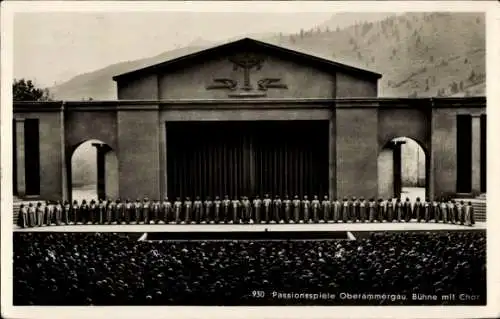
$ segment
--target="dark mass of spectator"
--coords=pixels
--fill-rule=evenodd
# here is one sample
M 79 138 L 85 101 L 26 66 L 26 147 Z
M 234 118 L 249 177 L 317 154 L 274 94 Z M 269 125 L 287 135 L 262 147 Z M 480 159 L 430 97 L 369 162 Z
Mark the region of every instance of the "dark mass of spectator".
M 291 300 L 272 298 L 272 292 L 350 294 L 435 294 L 439 296 L 450 293 L 482 296 L 475 303 L 484 305 L 486 296 L 486 243 L 485 232 L 456 232 L 414 233 L 373 233 L 363 239 L 338 241 L 219 241 L 155 242 L 139 241 L 130 234 L 118 233 L 14 233 L 14 304 L 19 305 L 267 305 L 402 304 L 443 304 L 443 301 L 401 300 L 392 302 L 387 300 Z M 256 298 L 255 291 L 264 292 L 263 296 Z M 457 299 L 448 303 L 456 304 L 465 303 Z
M 203 201 L 197 196 L 193 202 L 188 196 L 183 202 L 179 197 L 172 203 L 167 197 L 163 201 L 146 199 L 133 201 L 109 200 L 73 202 L 42 203 L 21 205 L 19 212 L 18 225 L 23 228 L 53 225 L 100 224 L 190 224 L 213 223 L 217 224 L 262 223 L 302 223 L 409 222 L 413 220 L 417 222 L 434 222 L 451 223 L 471 226 L 475 223 L 472 203 L 456 202 L 452 199 L 430 200 L 421 201 L 419 197 L 413 203 L 407 198 L 404 202 L 397 198 L 377 201 L 373 198 L 369 199 L 352 197 L 341 200 L 330 200 L 326 195 L 322 200 L 315 195 L 310 201 L 306 195 L 302 200 L 297 195 L 292 199 L 285 195 L 283 199 L 276 195 L 273 200 L 268 194 L 262 199 L 256 197 L 252 200 L 245 196 L 240 199 L 230 199 L 227 195 L 222 199 L 217 197 L 213 200 L 209 197 Z

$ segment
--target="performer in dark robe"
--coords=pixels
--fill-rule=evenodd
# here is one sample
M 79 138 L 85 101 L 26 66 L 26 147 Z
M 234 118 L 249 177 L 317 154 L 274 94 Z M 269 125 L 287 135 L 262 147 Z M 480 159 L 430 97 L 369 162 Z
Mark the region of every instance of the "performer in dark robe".
M 243 221 L 245 224 L 249 224 L 250 222 L 252 211 L 251 213 L 252 208 L 252 204 L 248 198 L 249 197 L 244 196 L 243 195 L 241 204 L 242 208 L 242 217 Z
M 186 197 L 186 199 L 183 204 L 184 204 L 184 221 L 183 223 L 189 224 L 193 222 L 193 203 L 190 198 L 191 197 Z
M 412 218 L 413 217 L 412 214 L 413 210 L 412 209 L 412 204 L 409 198 L 408 197 L 405 200 L 404 204 L 403 202 L 403 218 L 405 222 L 409 222 Z
M 404 213 L 404 209 L 403 204 L 399 198 L 396 199 L 395 209 L 395 213 L 397 222 L 401 222 L 405 219 L 403 218 Z
M 225 195 L 224 198 L 223 202 L 222 200 L 222 205 L 223 219 L 225 224 L 229 222 L 230 216 L 231 204 L 231 200 L 230 200 L 228 195 Z
M 65 225 L 69 225 L 71 220 L 71 206 L 68 200 L 65 200 L 63 206 L 63 217 L 62 219 Z
M 60 201 L 57 201 L 54 205 L 54 214 L 55 224 L 59 226 L 60 225 L 62 224 L 62 212 L 63 210 L 62 205 Z
M 321 221 L 325 223 L 329 223 L 328 222 L 331 218 L 331 203 L 327 195 L 325 195 L 322 202 L 321 203 Z
M 428 223 L 432 217 L 432 203 L 431 203 L 429 198 L 426 198 L 426 199 L 423 205 L 423 217 L 426 223 Z
M 123 203 L 122 201 L 122 223 L 129 224 L 130 224 L 130 206 L 131 208 L 130 202 L 127 197 Z
M 338 221 L 342 218 L 341 213 L 342 213 L 343 205 L 336 197 L 332 202 L 331 211 L 332 209 L 332 219 L 334 223 L 338 223 Z
M 462 225 L 464 225 L 464 202 L 463 200 L 457 203 L 456 204 L 457 217 L 456 222 Z
M 22 227 L 23 228 L 27 228 L 31 227 L 32 222 L 30 221 L 30 217 L 29 210 L 27 206 L 23 204 L 21 204 L 19 210 L 18 226 Z
M 213 204 L 214 210 L 214 220 L 216 224 L 219 224 L 222 211 L 222 202 L 219 197 L 220 196 L 216 196 Z
M 176 220 L 175 215 L 174 213 L 173 215 L 173 207 L 171 202 L 170 202 L 168 197 L 165 197 L 161 205 L 160 206 L 158 220 L 162 222 L 163 223 L 167 224 L 171 222 Z
M 381 198 L 380 197 L 377 203 L 377 213 L 376 211 L 378 221 L 381 223 L 384 221 L 385 213 L 385 209 L 386 211 L 384 200 Z
M 319 217 L 321 209 L 321 204 L 319 200 L 317 195 L 314 195 L 313 199 L 311 202 L 311 208 L 313 220 L 314 223 L 319 223 Z
M 439 203 L 437 199 L 435 199 L 432 203 L 432 219 L 434 219 L 435 223 L 438 223 L 440 219 L 440 212 Z
M 151 203 L 148 198 L 146 198 L 144 199 L 143 208 L 144 224 L 149 224 L 151 223 L 152 215 L 151 207 Z
M 210 197 L 207 197 L 204 203 L 203 212 L 203 221 L 208 224 L 211 223 L 213 223 L 214 219 L 213 214 L 213 203 Z
M 19 209 L 17 222 L 17 226 L 18 226 L 21 228 L 28 228 L 29 224 L 28 222 L 29 222 L 28 212 L 24 204 L 21 204 Z
M 274 200 L 273 203 L 273 208 L 274 220 L 277 224 L 281 222 L 283 222 L 282 213 L 282 202 L 278 195 L 276 195 Z
M 36 227 L 38 224 L 36 207 L 32 204 L 34 203 L 29 203 L 28 206 L 29 225 L 31 227 Z
M 74 200 L 71 209 L 71 215 L 73 223 L 76 225 L 80 222 L 81 217 L 80 216 L 80 207 L 77 200 Z
M 341 213 L 340 212 L 341 218 L 343 223 L 347 223 L 349 219 L 350 207 L 350 203 L 347 198 L 348 197 L 344 197 L 342 202 Z
M 92 220 L 91 217 L 92 211 L 91 213 L 89 202 L 88 204 L 86 200 L 83 200 L 82 203 L 81 207 L 80 205 L 80 210 L 82 217 L 82 224 L 85 225 L 86 225 Z
M 359 218 L 360 222 L 364 223 L 367 219 L 368 215 L 368 204 L 364 197 L 361 197 L 359 203 Z
M 392 198 L 390 198 L 386 200 L 386 220 L 389 222 L 394 222 L 395 218 L 395 214 L 394 213 L 395 209 L 394 204 Z
M 233 199 L 231 203 L 232 205 L 232 219 L 230 222 L 230 223 L 239 224 L 240 222 L 240 208 L 241 204 L 239 200 L 237 199 Z
M 174 214 L 174 219 L 173 221 L 177 224 L 179 224 L 183 218 L 182 217 L 183 203 L 182 202 L 180 198 L 181 197 L 177 197 L 175 202 L 174 203 L 174 208 L 173 206 Z
M 136 199 L 136 200 L 133 204 L 133 210 L 132 208 L 133 213 L 133 217 L 135 221 L 135 224 L 140 224 L 140 222 L 142 218 L 141 213 L 142 215 L 142 204 L 140 200 L 141 199 Z
M 292 203 L 293 207 L 293 213 L 294 223 L 300 223 L 301 221 L 301 202 L 298 196 L 296 194 Z
M 263 219 L 265 223 L 269 224 L 270 222 L 271 216 L 272 200 L 270 199 L 268 194 L 265 194 L 265 196 L 263 202 Z
M 292 219 L 292 202 L 289 198 L 288 195 L 285 194 L 284 198 L 283 203 L 284 219 L 285 223 L 290 223 L 290 222 Z
M 126 198 L 125 205 L 125 222 L 126 224 L 130 224 L 132 219 L 133 209 L 133 205 L 128 198 L 127 200 Z
M 165 217 L 165 213 L 161 206 L 163 206 L 157 198 L 156 200 L 154 200 L 151 207 L 153 222 L 155 224 L 159 224 L 161 220 L 162 224 L 166 218 Z
M 89 220 L 91 224 L 95 224 L 97 219 L 97 207 L 96 203 L 94 199 L 93 198 L 90 202 L 89 209 Z
M 449 218 L 448 211 L 448 206 L 445 199 L 443 198 L 440 203 L 439 206 L 440 216 L 443 223 L 448 223 L 448 216 Z
M 253 202 L 253 217 L 254 223 L 260 224 L 261 222 L 262 207 L 263 203 L 259 196 L 257 195 Z
M 475 223 L 475 215 L 474 208 L 471 201 L 470 200 L 464 208 L 465 225 L 469 226 L 473 226 Z
M 202 213 L 203 208 L 202 207 L 203 205 L 201 200 L 199 196 L 197 196 L 193 204 L 193 208 L 194 220 L 196 224 L 200 224 L 203 212 Z
M 44 211 L 44 218 L 45 216 L 44 223 L 45 225 L 50 226 L 53 224 L 54 220 L 54 208 L 51 202 L 50 201 L 46 201 L 45 204 Z
M 119 224 L 127 223 L 126 222 L 126 220 L 128 213 L 126 204 L 127 203 L 120 200 L 119 206 L 118 211 L 119 209 L 119 216 L 120 220 Z
M 357 198 L 356 197 L 352 197 L 351 201 L 350 210 L 350 220 L 354 223 L 356 223 L 359 217 L 359 203 Z
M 369 206 L 369 220 L 371 223 L 374 222 L 377 216 L 377 206 L 375 202 L 374 198 L 370 198 L 368 208 Z
M 120 224 L 121 220 L 121 218 L 120 214 L 122 205 L 121 204 L 121 200 L 119 199 L 115 199 L 117 200 L 111 202 L 114 204 L 114 208 L 112 212 L 112 220 L 114 224 Z
M 449 200 L 448 203 L 449 219 L 451 222 L 452 223 L 456 224 L 458 220 L 457 215 L 457 211 L 456 204 L 455 200 Z
M 98 223 L 101 225 L 105 223 L 106 221 L 106 206 L 105 202 L 101 199 L 99 199 L 98 208 L 97 207 L 98 213 Z
M 116 203 L 113 201 L 108 201 L 108 203 L 106 206 L 106 223 L 109 224 L 113 224 L 115 221 L 116 212 L 115 214 L 116 208 Z
M 419 197 L 417 197 L 415 202 L 413 206 L 413 214 L 412 212 L 413 217 L 418 221 L 416 222 L 420 222 L 423 214 L 422 214 L 423 212 L 422 207 L 423 209 L 422 203 Z
M 307 195 L 305 195 L 303 200 L 302 201 L 302 210 L 304 223 L 310 223 L 312 222 L 311 217 L 311 203 Z

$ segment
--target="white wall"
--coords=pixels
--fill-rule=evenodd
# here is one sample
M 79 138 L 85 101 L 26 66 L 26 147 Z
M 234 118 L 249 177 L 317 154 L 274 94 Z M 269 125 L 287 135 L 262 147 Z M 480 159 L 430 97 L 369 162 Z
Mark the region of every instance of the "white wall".
M 117 198 L 119 193 L 118 184 L 118 160 L 115 151 L 110 151 L 105 154 L 105 191 L 106 197 L 113 199 Z
M 394 194 L 393 191 L 393 149 L 383 149 L 380 153 L 378 157 L 378 197 L 383 199 L 392 198 Z

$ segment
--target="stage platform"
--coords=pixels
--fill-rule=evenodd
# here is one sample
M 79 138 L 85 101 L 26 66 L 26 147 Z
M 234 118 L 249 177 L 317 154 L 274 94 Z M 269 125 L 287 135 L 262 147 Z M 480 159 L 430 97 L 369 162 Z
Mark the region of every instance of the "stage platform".
M 306 224 L 220 224 L 187 224 L 189 225 L 182 224 L 178 225 L 172 224 L 159 224 L 101 225 L 79 225 L 47 226 L 31 228 L 19 228 L 14 225 L 14 231 L 19 232 L 146 232 L 148 233 L 157 232 L 229 232 L 233 231 L 240 232 L 256 232 L 275 231 L 298 232 L 302 231 L 307 232 L 334 232 L 343 231 L 360 232 L 373 231 L 377 232 L 382 231 L 444 231 L 448 230 L 452 231 L 463 230 L 486 230 L 487 224 L 482 222 L 477 223 L 473 226 L 465 226 L 452 224 L 434 223 L 424 223 L 410 222 L 408 223 L 350 223 Z

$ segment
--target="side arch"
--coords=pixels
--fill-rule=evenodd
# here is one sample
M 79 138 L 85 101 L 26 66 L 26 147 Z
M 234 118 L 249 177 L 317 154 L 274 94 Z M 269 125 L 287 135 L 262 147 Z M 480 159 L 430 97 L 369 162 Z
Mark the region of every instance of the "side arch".
M 430 182 L 430 152 L 426 147 L 423 142 L 409 136 L 397 136 L 389 139 L 379 146 L 379 151 L 377 159 L 379 197 L 387 198 L 390 197 L 400 197 L 404 187 L 412 193 L 408 197 L 425 197 L 429 198 L 431 195 Z M 418 189 L 423 186 L 424 189 L 423 193 Z
M 109 144 L 97 139 L 87 139 L 73 145 L 69 145 L 66 160 L 67 175 L 68 199 L 73 200 L 107 198 L 117 198 L 119 193 L 118 176 L 118 153 Z

